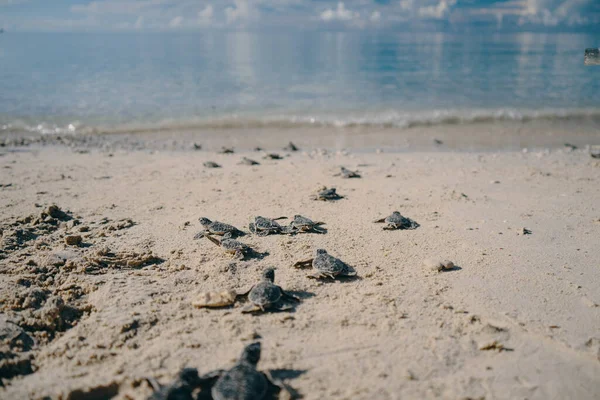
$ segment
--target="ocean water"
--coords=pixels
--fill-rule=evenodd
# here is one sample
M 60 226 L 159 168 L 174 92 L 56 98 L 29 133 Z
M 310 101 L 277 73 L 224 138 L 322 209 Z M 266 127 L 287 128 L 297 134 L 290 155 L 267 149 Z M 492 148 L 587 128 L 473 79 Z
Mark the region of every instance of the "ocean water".
M 584 49 L 599 46 L 598 37 L 582 34 L 471 34 L 354 32 L 290 33 L 115 33 L 111 34 L 71 33 L 7 33 L 0 35 L 0 131 L 70 132 L 205 128 L 220 129 L 246 127 L 307 125 L 408 127 L 419 125 L 561 118 L 600 119 L 600 67 L 584 66 Z

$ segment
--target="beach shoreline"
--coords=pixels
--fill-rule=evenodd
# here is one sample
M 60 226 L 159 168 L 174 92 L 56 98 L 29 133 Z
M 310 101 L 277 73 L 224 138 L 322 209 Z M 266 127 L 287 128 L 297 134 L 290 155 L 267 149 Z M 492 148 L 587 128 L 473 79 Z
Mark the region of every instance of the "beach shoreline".
M 264 352 L 259 368 L 289 371 L 286 381 L 307 399 L 488 398 L 564 398 L 595 399 L 600 393 L 600 254 L 596 248 L 600 230 L 600 160 L 591 157 L 587 146 L 600 144 L 595 124 L 578 128 L 570 124 L 538 122 L 412 128 L 404 130 L 378 129 L 251 130 L 99 135 L 4 135 L 0 155 L 0 211 L 3 251 L 0 261 L 0 308 L 33 342 L 27 350 L 11 348 L 4 367 L 16 374 L 0 391 L 0 398 L 78 398 L 91 393 L 123 399 L 144 399 L 152 392 L 144 377 L 168 383 L 181 367 L 194 367 L 203 372 L 232 365 L 246 343 L 260 339 Z M 200 229 L 199 216 L 230 223 L 246 232 L 252 216 L 292 217 L 295 213 L 325 222 L 326 234 L 247 236 L 238 239 L 265 255 L 261 258 L 236 261 L 206 239 L 192 239 Z M 265 267 L 276 267 L 276 283 L 302 298 L 293 311 L 251 316 L 240 313 L 241 307 L 207 310 L 191 305 L 200 292 L 232 288 L 241 291 L 256 283 Z M 356 269 L 358 279 L 331 283 L 312 280 L 291 265 L 317 248 L 324 248 Z M 372 222 L 396 210 L 419 223 L 418 229 L 387 231 Z M 423 266 L 424 258 L 447 257 L 458 266 L 450 272 L 432 272 Z M 344 198 L 334 203 L 310 200 L 320 186 L 335 187 Z M 361 179 L 345 179 L 335 175 L 341 166 L 360 171 Z M 57 317 L 46 317 L 57 297 L 64 302 Z M 260 166 L 238 165 L 243 156 L 257 160 Z M 281 151 L 290 140 L 301 148 L 298 152 Z M 279 152 L 281 160 L 263 159 L 266 152 Z M 67 236 L 81 236 L 81 244 L 66 244 Z M 233 147 L 235 154 L 216 154 L 222 146 Z M 204 168 L 206 161 L 218 162 L 222 168 Z M 64 213 L 48 209 L 55 203 Z
M 324 127 L 290 126 L 286 128 L 272 127 L 198 129 L 200 128 L 164 130 L 160 129 L 88 133 L 64 133 L 44 134 L 5 130 L 0 136 L 0 143 L 7 147 L 22 145 L 66 145 L 70 147 L 134 150 L 193 150 L 195 144 L 205 151 L 217 151 L 223 146 L 235 148 L 239 151 L 249 151 L 257 147 L 272 151 L 280 151 L 290 140 L 303 149 L 325 148 L 331 150 L 347 150 L 357 152 L 370 152 L 380 150 L 391 152 L 434 151 L 505 151 L 520 150 L 524 148 L 533 149 L 562 148 L 567 143 L 581 148 L 590 145 L 600 145 L 600 119 L 572 119 L 481 122 L 446 124 L 405 128 L 366 126 Z

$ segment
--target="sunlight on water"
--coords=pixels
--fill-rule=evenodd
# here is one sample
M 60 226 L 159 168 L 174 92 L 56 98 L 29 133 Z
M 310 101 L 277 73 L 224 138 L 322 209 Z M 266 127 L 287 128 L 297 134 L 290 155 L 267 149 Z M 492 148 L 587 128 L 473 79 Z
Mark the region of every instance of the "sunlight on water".
M 600 81 L 597 70 L 583 65 L 582 54 L 594 38 L 581 34 L 521 34 L 480 37 L 439 34 L 330 33 L 269 35 L 248 33 L 132 34 L 11 34 L 0 37 L 0 130 L 31 130 L 45 133 L 70 132 L 93 128 L 130 129 L 136 126 L 170 128 L 182 127 L 281 126 L 296 124 L 410 126 L 422 124 L 456 123 L 513 119 L 598 117 L 600 110 Z

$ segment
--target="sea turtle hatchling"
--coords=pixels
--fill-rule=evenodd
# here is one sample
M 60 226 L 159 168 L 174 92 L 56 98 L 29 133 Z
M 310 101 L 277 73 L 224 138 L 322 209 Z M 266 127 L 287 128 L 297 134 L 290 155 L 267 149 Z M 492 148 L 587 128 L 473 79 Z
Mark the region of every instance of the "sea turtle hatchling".
M 289 223 L 288 229 L 290 233 L 303 232 L 307 232 L 324 233 L 327 231 L 319 226 L 326 224 L 323 222 L 316 222 L 306 217 L 299 215 L 294 215 L 294 218 L 290 224 Z
M 287 233 L 287 227 L 283 227 L 275 221 L 282 219 L 286 219 L 286 217 L 281 217 L 273 219 L 265 218 L 267 217 L 258 216 L 254 218 L 254 222 L 249 223 L 249 230 L 254 234 L 261 236 L 266 236 L 272 234 Z
M 294 143 L 290 141 L 283 149 L 283 150 L 288 151 L 294 152 L 299 151 L 299 149 Z
M 193 368 L 183 368 L 178 374 L 174 381 L 168 385 L 164 386 L 160 385 L 154 378 L 146 378 L 146 379 L 153 389 L 154 392 L 148 397 L 148 400 L 194 400 L 192 393 L 204 383 L 202 382 L 210 382 L 210 379 L 204 380 L 199 377 L 197 369 Z
M 342 166 L 339 173 L 334 175 L 335 176 L 341 176 L 341 177 L 346 179 L 353 178 L 361 178 L 361 175 L 357 172 L 359 171 L 353 171 L 346 168 Z
M 246 157 L 243 157 L 241 161 L 237 164 L 243 165 L 247 165 L 251 166 L 260 165 L 260 163 L 254 160 L 250 159 Z
M 243 243 L 233 239 L 229 238 L 223 238 L 221 241 L 207 234 L 202 235 L 215 244 L 219 246 L 226 252 L 232 254 L 239 259 L 244 259 L 246 255 L 250 254 L 252 251 L 251 247 Z
M 234 153 L 234 149 L 223 146 L 223 147 L 220 148 L 222 149 L 217 152 L 220 154 L 232 154 Z
M 300 300 L 294 296 L 287 293 L 279 286 L 274 284 L 275 272 L 274 268 L 268 268 L 263 271 L 262 279 L 261 282 L 253 286 L 247 293 L 247 300 L 251 303 L 241 311 L 245 313 L 250 313 L 269 310 L 274 310 L 281 311 L 293 308 L 291 302 L 298 303 Z
M 341 260 L 328 254 L 326 250 L 322 249 L 316 249 L 314 252 L 314 257 L 306 260 L 299 261 L 294 264 L 294 267 L 300 268 L 310 266 L 317 271 L 307 276 L 310 278 L 320 279 L 327 278 L 335 279 L 337 277 L 351 277 L 356 276 L 356 271 Z
M 280 154 L 274 153 L 268 153 L 264 155 L 263 159 L 276 160 L 281 160 L 284 158 L 279 155 Z
M 202 396 L 205 389 L 209 389 L 213 400 L 264 400 L 276 398 L 282 398 L 283 391 L 287 396 L 283 398 L 296 398 L 294 391 L 281 381 L 273 378 L 269 372 L 262 372 L 257 370 L 257 365 L 260 360 L 261 352 L 261 346 L 260 342 L 254 342 L 245 347 L 238 361 L 231 369 L 213 371 L 201 376 L 202 388 L 199 398 L 203 399 L 208 397 Z
M 200 224 L 203 226 L 204 230 L 193 237 L 196 239 L 202 238 L 205 234 L 210 234 L 214 235 L 223 236 L 223 238 L 232 238 L 244 235 L 244 232 L 231 225 L 217 221 L 213 221 L 205 217 L 201 217 L 199 220 Z
M 209 168 L 221 168 L 221 165 L 220 165 L 215 162 L 211 161 L 208 161 L 203 163 L 204 167 Z
M 417 228 L 421 225 L 409 218 L 402 216 L 399 211 L 394 211 L 391 215 L 385 218 L 376 220 L 373 222 L 378 223 L 387 223 L 383 228 L 385 230 L 412 230 Z
M 316 195 L 311 195 L 311 199 L 315 200 L 326 201 L 331 201 L 338 200 L 343 198 L 345 197 L 340 195 L 336 192 L 336 188 L 332 188 L 322 187 L 318 192 Z

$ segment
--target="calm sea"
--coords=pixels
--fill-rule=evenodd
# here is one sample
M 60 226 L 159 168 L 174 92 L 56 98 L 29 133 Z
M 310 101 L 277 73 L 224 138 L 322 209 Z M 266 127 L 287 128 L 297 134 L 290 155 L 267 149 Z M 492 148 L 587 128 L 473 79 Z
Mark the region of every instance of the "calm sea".
M 599 46 L 599 38 L 583 34 L 524 34 L 472 35 L 353 32 L 347 33 L 275 34 L 271 33 L 168 33 L 135 34 L 13 33 L 0 34 L 0 130 L 27 130 L 43 132 L 84 131 L 92 127 L 107 130 L 146 128 L 177 129 L 181 128 L 308 125 L 375 125 L 401 127 L 423 124 L 463 123 L 512 119 L 559 118 L 600 118 L 600 68 L 583 65 L 584 48 Z

